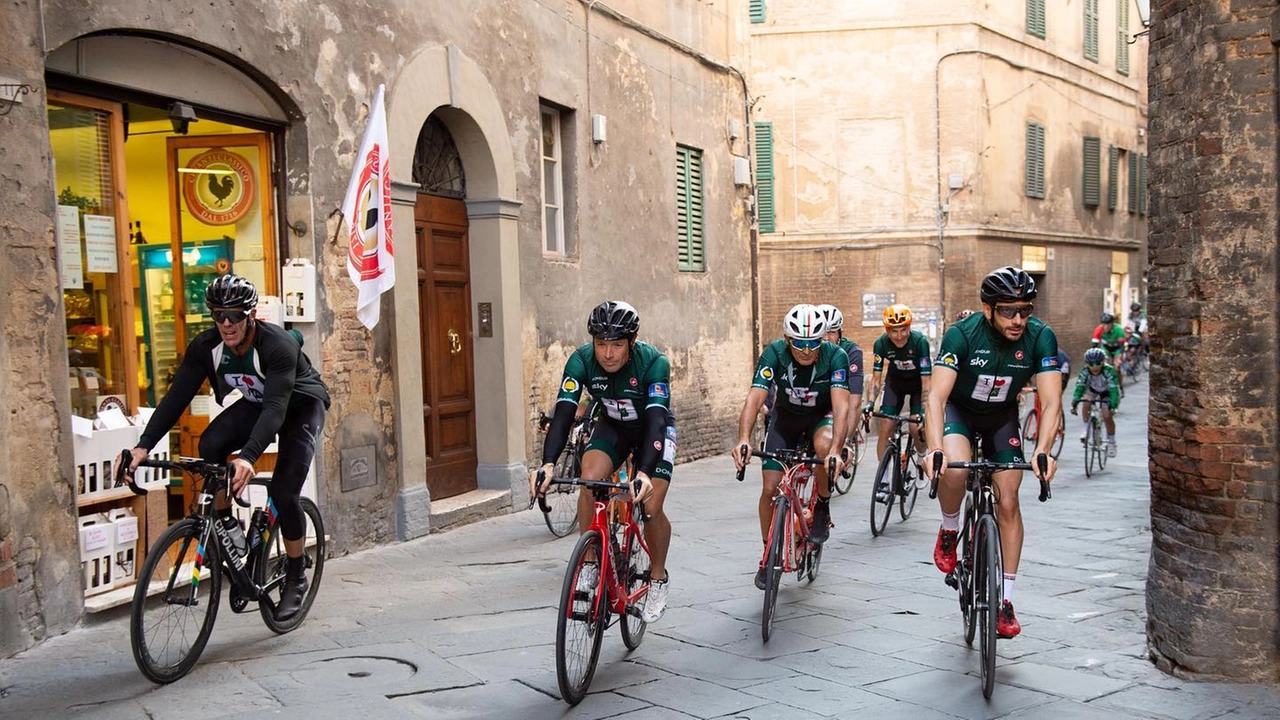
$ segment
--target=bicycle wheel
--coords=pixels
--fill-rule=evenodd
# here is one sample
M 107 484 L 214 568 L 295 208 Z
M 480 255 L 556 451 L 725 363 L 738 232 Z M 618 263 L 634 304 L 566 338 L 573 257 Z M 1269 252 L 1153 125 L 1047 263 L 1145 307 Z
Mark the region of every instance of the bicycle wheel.
M 982 666 L 981 678 L 984 698 L 990 698 L 993 689 L 996 658 L 996 625 L 1000 602 L 999 584 L 1002 579 L 998 530 L 994 518 L 985 515 L 977 521 L 977 546 L 981 554 L 975 563 L 975 573 L 978 578 L 975 586 L 979 595 L 976 599 L 975 606 L 977 608 Z
M 576 531 L 578 527 L 577 502 L 577 489 L 570 485 L 553 485 L 545 494 L 547 510 L 544 511 L 544 520 L 551 533 L 557 537 L 565 537 Z M 573 450 L 572 442 L 562 453 L 555 465 L 555 476 L 562 478 L 572 478 L 580 476 L 580 462 Z
M 897 496 L 896 490 L 899 486 L 898 448 L 892 441 L 887 446 L 874 478 L 870 500 L 870 522 L 873 535 L 877 537 L 883 533 Z M 882 500 L 878 499 L 882 489 L 886 491 L 886 497 Z
M 972 513 L 967 513 L 964 522 L 967 529 L 959 540 L 962 550 L 957 571 L 961 574 L 958 585 L 960 596 L 965 644 L 971 646 L 975 637 L 978 622 L 977 613 L 977 592 L 976 581 L 978 576 L 974 568 L 977 554 L 975 541 L 976 527 Z
M 1096 442 L 1095 431 L 1096 425 L 1094 417 L 1090 417 L 1087 422 L 1086 427 L 1086 432 L 1084 440 L 1085 466 L 1086 478 L 1091 477 L 1094 471 L 1094 461 L 1095 457 L 1094 446 Z
M 901 476 L 900 488 L 901 492 L 898 506 L 901 520 L 905 521 L 910 517 L 915 507 L 919 491 L 914 480 L 918 477 L 923 477 L 923 469 L 915 462 L 915 458 L 911 456 L 908 460 L 908 472 Z
M 764 643 L 769 640 L 776 608 L 777 594 L 781 579 L 785 571 L 784 564 L 784 543 L 788 542 L 787 525 L 790 519 L 788 501 L 781 497 L 775 500 L 772 526 L 766 558 L 766 581 L 764 594 L 761 631 Z
M 266 626 L 277 634 L 284 634 L 298 627 L 306 617 L 319 589 L 322 580 L 327 546 L 323 520 L 316 504 L 310 498 L 300 497 L 305 526 L 304 566 L 308 575 L 308 588 L 298 612 L 280 621 L 275 616 L 275 608 L 279 604 L 285 577 L 287 556 L 283 537 L 278 524 L 270 533 L 267 541 L 259 548 L 254 571 L 254 582 L 265 589 L 266 597 L 259 601 L 259 611 Z
M 650 582 L 651 557 L 641 542 L 639 531 L 629 537 L 623 561 L 626 568 L 626 588 L 628 596 L 648 586 Z M 621 633 L 624 644 L 630 651 L 638 648 L 643 639 L 647 625 L 640 614 L 647 600 L 647 592 L 633 607 L 629 606 L 620 619 Z M 636 507 L 634 511 L 639 514 L 640 509 Z
M 1025 419 L 1022 426 L 1022 437 L 1025 442 L 1030 443 L 1035 443 L 1038 438 L 1039 414 L 1038 409 L 1033 407 Z
M 607 598 L 601 597 L 605 585 L 602 576 L 590 591 L 577 591 L 578 578 L 590 558 L 599 567 L 600 558 L 604 557 L 602 538 L 598 530 L 590 530 L 581 536 L 571 555 L 562 586 L 556 634 L 556 668 L 558 685 L 563 699 L 572 706 L 581 702 L 587 693 L 598 659 L 605 626 Z
M 1056 439 L 1051 447 L 1050 452 L 1051 456 L 1056 460 L 1059 458 L 1065 443 L 1065 413 L 1060 411 L 1059 424 Z
M 807 570 L 806 575 L 808 583 L 812 583 L 817 577 L 823 550 L 824 544 L 815 544 L 809 543 L 807 550 Z
M 136 664 L 146 677 L 156 683 L 170 683 L 184 676 L 196 663 L 208 641 L 216 618 L 220 596 L 221 571 L 218 566 L 219 555 L 214 543 L 209 542 L 210 554 L 202 559 L 200 555 L 200 522 L 194 518 L 186 518 L 167 529 L 149 550 L 136 584 L 131 608 L 130 641 Z M 208 571 L 205 577 L 198 576 L 200 566 Z
M 1104 429 L 1101 420 L 1095 418 L 1094 423 L 1095 453 L 1096 463 L 1099 470 L 1105 469 L 1108 457 L 1107 452 L 1107 445 L 1104 439 Z
M 859 446 L 861 442 L 860 433 L 855 433 L 853 437 L 845 441 L 845 446 L 849 451 L 850 462 L 839 472 L 834 486 L 836 491 L 842 495 L 848 493 L 851 488 L 853 479 L 856 473 L 861 450 Z

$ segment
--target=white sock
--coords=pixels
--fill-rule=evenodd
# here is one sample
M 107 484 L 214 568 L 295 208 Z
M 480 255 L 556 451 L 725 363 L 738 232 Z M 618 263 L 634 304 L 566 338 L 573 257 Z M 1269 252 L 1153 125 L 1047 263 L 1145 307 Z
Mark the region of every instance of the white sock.
M 942 521 L 941 526 L 942 530 L 953 531 L 959 531 L 959 512 L 952 514 L 948 514 L 944 512 L 942 515 Z
M 1004 573 L 1003 578 L 1003 599 L 1012 603 L 1013 599 L 1016 574 Z

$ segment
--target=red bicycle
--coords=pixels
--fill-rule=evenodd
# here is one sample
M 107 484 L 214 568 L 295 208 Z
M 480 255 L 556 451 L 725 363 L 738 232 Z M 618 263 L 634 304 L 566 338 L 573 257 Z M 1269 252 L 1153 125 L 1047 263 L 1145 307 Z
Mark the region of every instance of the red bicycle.
M 623 641 L 629 651 L 641 645 L 646 628 L 642 613 L 650 585 L 650 556 L 643 535 L 643 505 L 634 501 L 630 474 L 625 468 L 608 480 L 584 480 L 580 478 L 553 478 L 551 484 L 590 488 L 594 496 L 594 515 L 591 525 L 580 537 L 571 555 L 562 586 L 556 634 L 556 664 L 558 685 L 563 699 L 571 705 L 577 705 L 585 697 L 595 671 L 603 635 L 615 619 L 620 624 Z M 539 495 L 538 501 L 545 504 L 545 496 Z
M 792 450 L 784 449 L 773 452 L 753 451 L 752 456 L 778 461 L 784 465 L 784 473 L 774 497 L 774 506 L 769 535 L 760 564 L 766 571 L 762 620 L 762 637 L 765 642 L 769 640 L 776 609 L 777 593 L 782 575 L 796 571 L 798 581 L 806 577 L 810 583 L 816 578 L 822 554 L 822 544 L 809 542 L 811 521 L 817 497 L 813 480 L 812 467 L 822 463 L 823 459 L 809 455 L 811 451 L 808 447 Z M 738 471 L 737 480 L 744 480 L 746 465 Z M 835 477 L 835 467 L 827 467 L 829 478 Z
M 1035 397 L 1032 409 L 1028 413 L 1022 425 L 1022 439 L 1033 447 L 1038 440 L 1038 434 L 1043 412 L 1038 393 L 1036 393 L 1034 386 L 1025 391 Z M 1059 456 L 1064 444 L 1065 432 L 1065 417 L 1063 412 L 1060 408 L 1059 421 L 1057 435 L 1049 452 L 1056 461 Z

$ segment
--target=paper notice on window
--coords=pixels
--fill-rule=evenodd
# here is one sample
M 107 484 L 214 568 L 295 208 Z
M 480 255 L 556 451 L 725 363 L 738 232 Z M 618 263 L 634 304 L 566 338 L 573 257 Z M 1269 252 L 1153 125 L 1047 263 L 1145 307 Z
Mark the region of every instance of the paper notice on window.
M 115 221 L 112 216 L 84 215 L 85 249 L 87 272 L 118 273 Z
M 58 205 L 57 212 L 56 234 L 57 238 L 59 263 L 63 289 L 83 289 L 83 267 L 80 243 L 80 231 L 79 210 L 76 206 Z

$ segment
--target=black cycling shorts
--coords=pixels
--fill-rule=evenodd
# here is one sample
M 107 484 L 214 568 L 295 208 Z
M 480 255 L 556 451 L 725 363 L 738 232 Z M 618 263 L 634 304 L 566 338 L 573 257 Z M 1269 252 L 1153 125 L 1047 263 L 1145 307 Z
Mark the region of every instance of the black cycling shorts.
M 989 461 L 999 463 L 1025 462 L 1016 403 L 1006 410 L 986 415 L 981 415 L 967 412 L 949 402 L 945 407 L 944 424 L 944 436 L 956 434 L 965 435 L 972 444 L 977 436 L 981 436 L 983 457 Z
M 586 449 L 603 451 L 611 457 L 615 471 L 643 440 L 643 428 L 639 425 L 632 427 L 615 424 L 606 416 L 602 416 L 596 423 Z M 662 452 L 651 476 L 671 482 L 676 449 L 676 427 L 669 415 L 666 429 Z
M 922 406 L 922 380 L 918 376 L 914 380 L 896 379 L 891 375 L 886 381 L 881 404 L 881 413 L 896 415 L 902 414 L 904 401 L 908 395 L 911 399 L 910 414 L 921 415 L 923 411 Z
M 768 430 L 764 439 L 762 451 L 767 452 L 798 449 L 812 442 L 813 438 L 823 426 L 833 425 L 832 413 L 816 413 L 796 414 L 774 408 L 769 415 Z M 775 460 L 766 460 L 763 465 L 763 469 L 781 471 L 785 469 L 782 464 Z

